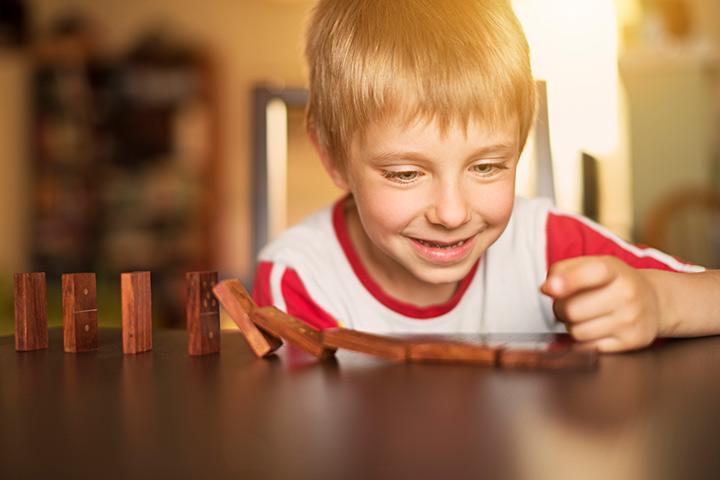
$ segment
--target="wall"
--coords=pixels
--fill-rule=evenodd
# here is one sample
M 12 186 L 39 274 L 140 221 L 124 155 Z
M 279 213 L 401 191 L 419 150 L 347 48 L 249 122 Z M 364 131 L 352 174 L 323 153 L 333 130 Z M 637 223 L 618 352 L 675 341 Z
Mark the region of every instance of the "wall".
M 582 190 L 581 177 L 581 152 L 587 152 L 598 159 L 600 221 L 622 236 L 628 236 L 631 219 L 630 198 L 630 181 L 628 173 L 628 149 L 625 136 L 625 103 L 619 83 L 617 63 L 618 43 L 618 11 L 612 1 L 580 2 L 573 0 L 514 0 L 513 4 L 526 33 L 530 47 L 534 75 L 547 81 L 549 123 L 556 191 L 556 205 L 565 210 L 580 211 Z
M 0 175 L 0 247 L 0 273 L 25 271 L 28 250 L 27 245 L 27 237 L 28 199 L 26 194 L 29 170 L 27 161 L 28 137 L 28 110 L 29 94 L 27 90 L 28 68 L 26 57 L 19 50 L 0 49 L 0 92 L 3 92 L 0 114 L 0 139 L 1 153 L 0 164 L 2 168 Z
M 688 0 L 690 7 L 692 21 L 693 21 L 700 36 L 704 38 L 709 44 L 714 45 L 716 52 L 720 52 L 720 1 L 716 0 Z

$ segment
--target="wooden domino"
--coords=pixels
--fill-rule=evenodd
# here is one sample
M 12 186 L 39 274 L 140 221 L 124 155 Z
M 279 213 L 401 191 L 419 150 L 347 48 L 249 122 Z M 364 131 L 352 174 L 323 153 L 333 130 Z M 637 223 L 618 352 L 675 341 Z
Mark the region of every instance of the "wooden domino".
M 124 354 L 134 354 L 152 350 L 152 320 L 151 297 L 151 277 L 150 272 L 121 273 L 121 296 L 122 318 L 123 350 Z
M 469 363 L 487 366 L 495 366 L 497 363 L 499 349 L 483 344 L 449 340 L 438 338 L 439 339 L 418 340 L 410 341 L 408 345 L 408 360 L 418 362 L 450 362 Z
M 37 272 L 33 273 L 14 273 L 14 311 L 15 333 L 15 347 L 17 351 L 28 351 L 48 348 L 47 304 L 46 295 L 46 281 L 44 272 Z
M 301 321 L 281 311 L 274 307 L 262 307 L 254 310 L 254 314 L 252 317 L 253 322 L 264 330 L 291 343 L 308 352 L 320 359 L 328 359 L 334 355 L 336 349 L 327 347 L 323 343 L 322 336 L 320 332 L 312 328 Z
M 264 357 L 270 355 L 282 345 L 282 340 L 258 328 L 251 320 L 256 307 L 252 299 L 239 280 L 232 279 L 220 282 L 213 287 L 214 294 L 237 326 L 253 351 L 259 357 Z
M 84 352 L 98 349 L 98 314 L 96 296 L 96 277 L 94 273 L 78 273 L 76 274 L 62 274 L 62 281 L 63 324 L 64 328 L 64 352 Z
M 188 337 L 188 355 L 205 355 L 220 352 L 220 328 L 219 305 L 212 291 L 217 282 L 218 276 L 217 272 L 188 272 L 186 276 L 187 295 L 186 300 L 186 314 Z
M 497 364 L 503 368 L 522 369 L 574 370 L 580 371 L 593 370 L 597 368 L 598 354 L 596 350 L 581 350 L 574 347 L 572 343 L 540 342 L 509 342 L 501 345 Z
M 597 352 L 578 350 L 572 342 L 556 338 L 538 341 L 518 341 L 501 336 L 494 340 L 483 338 L 468 338 L 456 335 L 421 335 L 387 336 L 367 333 L 350 329 L 337 328 L 323 331 L 322 336 L 324 345 L 328 347 L 351 350 L 399 361 L 406 360 L 412 362 L 442 362 L 467 363 L 492 367 L 497 366 L 510 369 L 588 370 L 594 369 L 597 365 Z
M 344 349 L 363 353 L 384 358 L 395 361 L 405 361 L 408 357 L 408 342 L 402 339 L 369 333 L 351 329 L 341 328 L 335 328 L 322 331 L 322 342 L 327 348 Z

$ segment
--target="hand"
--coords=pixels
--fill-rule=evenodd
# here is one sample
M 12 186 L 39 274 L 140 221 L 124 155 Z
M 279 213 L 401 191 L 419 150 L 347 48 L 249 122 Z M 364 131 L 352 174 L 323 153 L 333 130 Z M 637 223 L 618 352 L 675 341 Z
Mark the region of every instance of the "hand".
M 634 269 L 615 257 L 595 257 L 579 257 L 558 262 L 551 267 L 546 280 L 540 288 L 541 292 L 555 299 L 553 309 L 559 320 L 565 323 L 570 334 L 585 346 L 607 352 L 615 352 L 642 348 L 652 343 L 662 329 L 662 311 L 657 290 L 651 279 L 643 270 Z

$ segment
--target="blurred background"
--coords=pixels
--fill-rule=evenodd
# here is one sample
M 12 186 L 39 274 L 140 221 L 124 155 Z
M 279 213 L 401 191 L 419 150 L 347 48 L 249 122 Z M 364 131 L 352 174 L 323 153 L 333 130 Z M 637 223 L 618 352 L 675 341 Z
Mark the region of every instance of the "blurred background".
M 302 126 L 302 96 L 284 96 L 284 92 L 301 92 L 306 84 L 301 39 L 313 0 L 1 0 L 0 9 L 0 333 L 12 332 L 12 272 L 46 271 L 48 280 L 49 321 L 55 326 L 61 323 L 59 282 L 61 273 L 97 271 L 100 325 L 119 325 L 119 274 L 124 271 L 151 270 L 155 325 L 184 327 L 184 271 L 218 269 L 222 277 L 239 277 L 249 285 L 253 271 L 253 228 L 267 229 L 269 237 L 340 195 L 323 176 Z M 530 40 L 535 77 L 546 80 L 556 202 L 562 208 L 587 214 L 621 236 L 711 267 L 720 263 L 720 0 L 513 0 L 513 4 Z M 278 207 L 265 197 L 275 193 L 283 212 L 272 226 L 258 221 L 258 212 Z M 524 159 L 518 185 L 523 194 L 533 195 L 532 162 Z M 259 99 L 258 88 L 273 94 Z

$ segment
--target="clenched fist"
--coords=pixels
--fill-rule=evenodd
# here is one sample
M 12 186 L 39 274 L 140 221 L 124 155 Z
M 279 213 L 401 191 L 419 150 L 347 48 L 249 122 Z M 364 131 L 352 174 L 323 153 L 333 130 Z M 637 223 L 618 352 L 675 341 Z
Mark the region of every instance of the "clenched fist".
M 585 346 L 592 347 L 604 352 L 616 352 L 641 348 L 650 344 L 662 332 L 665 322 L 659 294 L 653 279 L 653 271 L 634 269 L 615 257 L 605 256 L 587 256 L 560 261 L 551 267 L 546 280 L 540 288 L 541 292 L 554 299 L 554 311 L 557 318 L 565 323 L 570 334 Z

